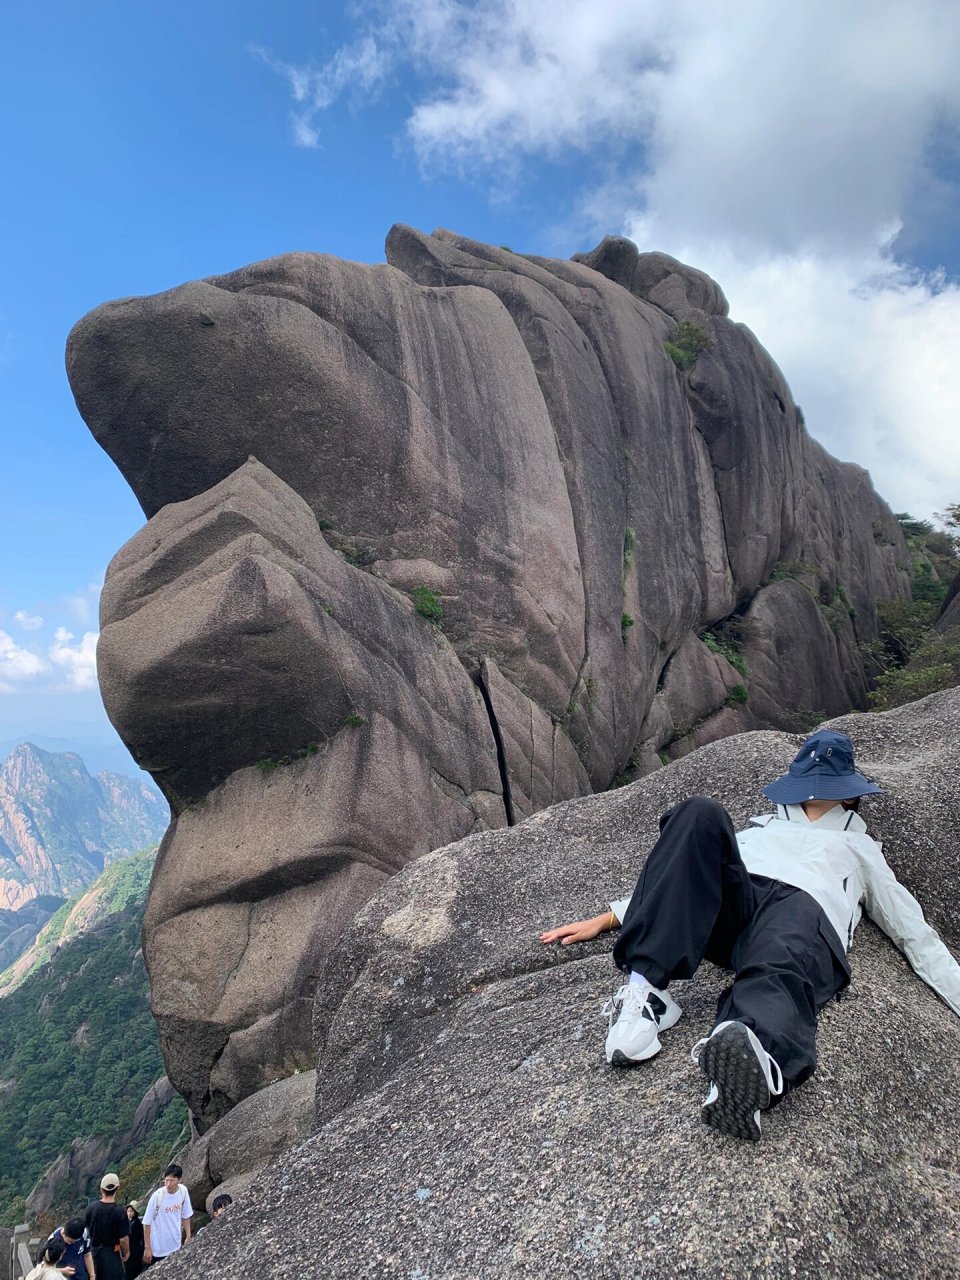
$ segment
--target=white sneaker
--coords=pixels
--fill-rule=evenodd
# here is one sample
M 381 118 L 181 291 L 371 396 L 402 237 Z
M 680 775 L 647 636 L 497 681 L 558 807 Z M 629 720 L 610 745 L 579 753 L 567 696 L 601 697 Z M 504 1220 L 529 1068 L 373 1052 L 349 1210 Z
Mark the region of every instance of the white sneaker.
M 648 984 L 641 985 L 627 982 L 618 989 L 610 1001 L 603 1006 L 602 1015 L 608 1018 L 609 1027 L 605 1043 L 606 1060 L 611 1065 L 628 1066 L 655 1056 L 662 1048 L 657 1032 L 673 1027 L 682 1015 L 682 1011 L 669 994 Z
M 704 1123 L 731 1136 L 756 1141 L 761 1137 L 760 1112 L 769 1107 L 773 1097 L 781 1095 L 784 1087 L 782 1073 L 776 1061 L 763 1047 L 754 1032 L 740 1021 L 727 1021 L 716 1026 L 710 1036 L 698 1041 L 690 1055 L 710 1081 L 710 1089 L 703 1101 L 701 1115 Z

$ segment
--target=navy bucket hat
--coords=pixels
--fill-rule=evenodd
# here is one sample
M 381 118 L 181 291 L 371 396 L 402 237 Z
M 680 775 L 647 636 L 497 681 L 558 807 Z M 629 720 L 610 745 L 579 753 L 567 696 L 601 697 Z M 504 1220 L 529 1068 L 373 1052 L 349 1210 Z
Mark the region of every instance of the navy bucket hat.
M 806 739 L 787 773 L 761 789 L 764 795 L 777 804 L 795 804 L 810 800 L 844 800 L 872 794 L 882 794 L 881 789 L 856 770 L 853 744 L 847 735 L 831 730 L 820 730 Z

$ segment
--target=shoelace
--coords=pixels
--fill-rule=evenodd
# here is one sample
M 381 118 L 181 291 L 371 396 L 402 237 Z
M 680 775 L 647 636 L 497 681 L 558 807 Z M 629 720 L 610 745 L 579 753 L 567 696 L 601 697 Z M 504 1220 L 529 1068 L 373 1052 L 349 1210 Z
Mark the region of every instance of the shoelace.
M 615 1020 L 621 1010 L 629 988 L 629 984 L 623 984 L 614 994 L 602 1007 L 600 1014 L 600 1018 L 606 1018 L 608 1022 L 608 1026 L 612 1027 Z
M 776 1079 L 772 1092 L 778 1097 L 783 1094 L 784 1088 L 784 1083 L 782 1073 L 779 1065 L 773 1057 L 768 1055 L 768 1060 L 772 1069 L 771 1076 L 775 1075 Z
M 616 1019 L 622 1014 L 624 1005 L 631 999 L 641 1015 L 646 1007 L 646 1016 L 657 1022 L 659 1021 L 647 1003 L 652 992 L 652 988 L 648 986 L 639 987 L 629 982 L 622 985 L 602 1007 L 600 1016 L 608 1019 L 608 1026 L 612 1027 Z

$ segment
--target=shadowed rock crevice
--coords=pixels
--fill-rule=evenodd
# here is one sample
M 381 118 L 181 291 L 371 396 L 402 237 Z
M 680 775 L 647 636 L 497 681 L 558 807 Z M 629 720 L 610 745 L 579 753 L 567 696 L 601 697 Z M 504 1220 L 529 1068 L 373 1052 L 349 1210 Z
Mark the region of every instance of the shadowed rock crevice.
M 485 676 L 484 666 L 482 663 L 474 679 L 481 694 L 488 717 L 495 744 L 502 787 L 503 800 L 508 826 L 514 826 L 516 821 L 511 794 L 509 774 L 502 735 L 493 706 Z

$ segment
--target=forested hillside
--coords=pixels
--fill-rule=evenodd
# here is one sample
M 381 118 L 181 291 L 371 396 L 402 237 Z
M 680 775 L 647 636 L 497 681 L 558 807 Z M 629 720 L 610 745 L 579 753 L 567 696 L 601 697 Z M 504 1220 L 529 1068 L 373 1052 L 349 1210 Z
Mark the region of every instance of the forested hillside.
M 115 1138 L 129 1128 L 143 1095 L 163 1072 L 140 946 L 141 917 L 153 850 L 111 868 L 92 890 L 60 909 L 38 938 L 34 970 L 0 999 L 0 1222 L 10 1224 L 23 1218 L 26 1196 L 48 1166 L 78 1138 Z M 142 1182 L 155 1181 L 158 1165 L 182 1126 L 185 1111 L 177 1098 L 136 1152 L 120 1152 L 115 1163 L 134 1162 Z M 121 909 L 97 915 L 94 923 L 79 933 L 78 906 L 92 895 L 102 907 L 116 906 Z M 133 1195 L 132 1176 L 125 1180 Z
M 40 931 L 29 949 L 0 974 L 0 998 L 10 991 L 32 972 L 51 958 L 60 946 L 93 927 L 111 915 L 132 908 L 141 909 L 145 901 L 157 848 L 151 847 L 109 866 L 88 889 L 77 894 L 59 907 Z

